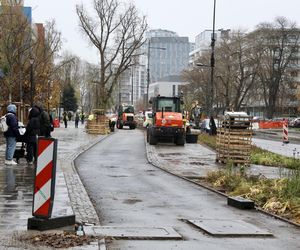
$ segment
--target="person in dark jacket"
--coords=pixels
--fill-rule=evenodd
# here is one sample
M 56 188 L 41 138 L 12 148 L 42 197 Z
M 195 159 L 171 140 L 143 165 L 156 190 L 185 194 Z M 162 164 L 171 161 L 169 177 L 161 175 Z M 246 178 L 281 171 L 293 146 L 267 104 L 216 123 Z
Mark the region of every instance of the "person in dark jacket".
M 43 136 L 47 137 L 51 137 L 51 126 L 50 117 L 48 113 L 43 109 L 43 105 L 41 104 L 35 104 L 33 107 L 37 108 L 39 110 L 40 114 L 40 135 Z
M 4 134 L 4 135 L 6 139 L 6 145 L 5 160 L 5 164 L 8 165 L 17 165 L 17 164 L 13 159 L 14 154 L 16 147 L 17 137 L 19 137 L 20 136 L 18 128 L 18 120 L 16 116 L 16 106 L 13 104 L 9 104 L 7 108 L 6 120 L 7 126 L 8 124 L 8 129 Z
M 65 111 L 63 114 L 63 119 L 65 127 L 66 128 L 67 128 L 68 122 L 67 114 Z
M 33 165 L 33 161 L 37 159 L 37 138 L 40 134 L 40 111 L 35 107 L 34 107 L 30 110 L 28 118 L 28 123 L 26 127 L 25 137 L 26 143 L 27 159 L 27 163 L 31 165 L 32 163 Z
M 76 111 L 75 118 L 75 128 L 78 128 L 78 126 L 80 118 L 78 113 Z

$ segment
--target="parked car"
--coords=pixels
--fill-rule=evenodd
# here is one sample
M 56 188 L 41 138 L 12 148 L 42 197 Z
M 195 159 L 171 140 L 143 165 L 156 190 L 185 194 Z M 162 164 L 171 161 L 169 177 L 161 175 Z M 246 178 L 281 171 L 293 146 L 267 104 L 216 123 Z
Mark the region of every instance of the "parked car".
M 292 127 L 300 128 L 300 117 L 296 118 L 292 120 L 289 122 L 289 126 Z
M 152 124 L 152 120 L 153 116 L 152 111 L 146 111 L 144 117 L 143 127 L 146 128 L 150 125 Z

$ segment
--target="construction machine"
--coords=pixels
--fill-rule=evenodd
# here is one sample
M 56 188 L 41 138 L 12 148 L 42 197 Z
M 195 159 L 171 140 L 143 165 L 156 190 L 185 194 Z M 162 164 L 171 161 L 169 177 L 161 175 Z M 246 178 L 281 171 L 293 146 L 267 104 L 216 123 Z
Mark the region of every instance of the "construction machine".
M 137 125 L 135 120 L 134 117 L 134 109 L 133 105 L 123 104 L 119 106 L 118 110 L 117 127 L 118 129 L 122 129 L 124 125 L 125 126 L 129 126 L 130 129 L 135 129 Z
M 151 98 L 150 102 L 152 105 L 152 120 L 153 118 L 152 124 L 149 125 L 147 129 L 147 142 L 152 145 L 156 145 L 160 139 L 165 138 L 172 138 L 175 144 L 180 145 L 185 145 L 185 127 L 184 120 L 181 108 L 182 103 L 181 97 L 174 96 L 172 97 L 167 97 L 158 95 L 157 97 Z

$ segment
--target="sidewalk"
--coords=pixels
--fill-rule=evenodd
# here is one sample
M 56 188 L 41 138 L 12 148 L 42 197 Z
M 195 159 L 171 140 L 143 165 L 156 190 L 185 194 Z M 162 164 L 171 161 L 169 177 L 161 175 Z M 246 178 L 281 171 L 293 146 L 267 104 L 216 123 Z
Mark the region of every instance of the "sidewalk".
M 73 159 L 106 136 L 87 135 L 82 125 L 77 129 L 75 129 L 74 123 L 70 122 L 67 129 L 61 127 L 55 130 L 51 135 L 58 140 L 58 153 L 55 196 L 52 217 L 75 214 L 76 221 L 89 223 L 99 225 L 99 219 L 80 179 L 73 165 Z M 0 147 L 0 249 L 24 249 L 24 245 L 15 239 L 16 235 L 29 232 L 27 229 L 27 219 L 32 216 L 32 198 L 34 177 L 34 166 L 28 166 L 25 159 L 20 159 L 20 163 L 16 166 L 5 166 L 4 162 L 5 144 L 1 144 Z M 87 249 L 98 249 L 98 246 L 94 246 Z
M 199 177 L 205 177 L 208 172 L 224 168 L 224 165 L 216 163 L 216 152 L 202 145 L 198 144 L 187 144 L 183 147 L 176 146 L 172 143 L 161 143 L 156 146 L 152 146 L 146 143 L 147 153 L 149 161 L 155 165 L 167 170 L 168 171 L 188 178 Z M 278 178 L 287 171 L 290 170 L 276 167 L 257 165 L 252 164 L 246 168 L 246 172 L 251 175 L 262 175 L 268 178 Z

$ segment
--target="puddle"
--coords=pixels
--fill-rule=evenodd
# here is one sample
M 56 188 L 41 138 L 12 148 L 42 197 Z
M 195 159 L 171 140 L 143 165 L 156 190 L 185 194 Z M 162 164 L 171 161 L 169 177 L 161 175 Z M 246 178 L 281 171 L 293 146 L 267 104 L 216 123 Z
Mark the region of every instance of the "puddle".
M 21 165 L 10 167 L 4 166 L 0 167 L 0 215 L 6 215 L 4 216 L 0 216 L 0 230 L 5 230 L 8 228 L 12 230 L 23 229 L 27 227 L 27 219 L 31 217 L 32 209 L 32 196 L 33 192 L 34 172 L 34 168 L 28 167 L 27 165 L 23 165 L 19 164 Z

